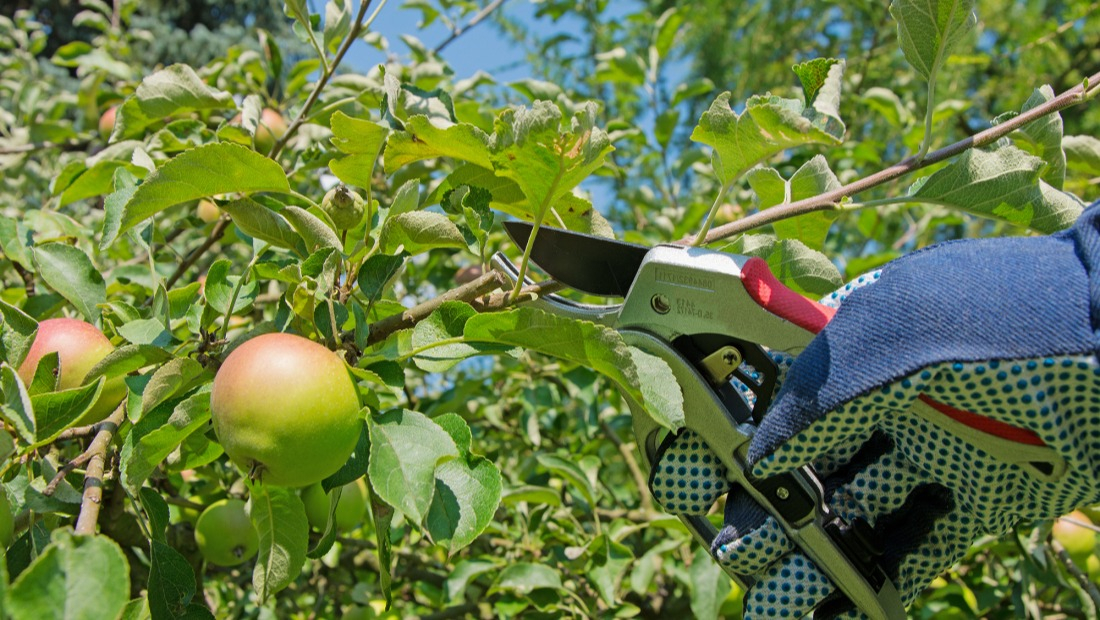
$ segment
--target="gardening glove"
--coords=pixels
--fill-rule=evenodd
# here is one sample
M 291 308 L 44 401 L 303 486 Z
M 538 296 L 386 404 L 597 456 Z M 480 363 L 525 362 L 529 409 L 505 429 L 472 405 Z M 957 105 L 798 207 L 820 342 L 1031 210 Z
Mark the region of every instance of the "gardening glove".
M 1100 499 L 1100 364 L 1096 361 L 1100 318 L 1100 205 L 1087 208 L 1073 228 L 1049 237 L 958 241 L 934 246 L 888 264 L 871 284 L 852 292 L 828 325 L 790 367 L 781 390 L 750 443 L 749 457 L 755 476 L 766 477 L 812 463 L 823 480 L 828 505 L 847 521 L 866 520 L 882 553 L 878 561 L 908 604 L 937 576 L 956 562 L 979 535 L 1001 535 L 1022 520 L 1052 518 Z M 772 518 L 736 488 L 727 499 L 725 523 L 711 550 L 720 562 L 757 580 L 745 600 L 746 618 L 801 617 L 818 607 L 816 617 L 860 617 L 812 562 L 796 550 Z
M 755 476 L 769 476 L 811 463 L 822 478 L 830 508 L 851 523 L 860 518 L 870 524 L 882 554 L 878 560 L 909 604 L 934 577 L 957 561 L 979 535 L 1003 533 L 1020 520 L 1053 517 L 1100 498 L 1100 373 L 1096 359 L 1096 328 L 1100 323 L 1100 266 L 1100 206 L 1094 205 L 1084 212 L 1073 229 L 1050 237 L 951 242 L 916 252 L 822 301 L 843 308 L 787 371 L 784 383 L 749 448 Z M 746 598 L 746 617 L 800 617 L 818 607 L 817 618 L 840 614 L 858 618 L 816 566 L 794 548 L 776 521 L 736 488 L 727 497 L 725 526 L 711 548 L 717 559 L 738 573 L 753 575 L 758 580 Z M 707 484 L 666 467 L 710 451 L 687 431 L 660 457 L 651 488 L 671 512 L 705 513 L 713 503 L 676 506 L 660 496 L 672 486 Z M 729 485 L 711 480 L 710 487 L 724 491 Z

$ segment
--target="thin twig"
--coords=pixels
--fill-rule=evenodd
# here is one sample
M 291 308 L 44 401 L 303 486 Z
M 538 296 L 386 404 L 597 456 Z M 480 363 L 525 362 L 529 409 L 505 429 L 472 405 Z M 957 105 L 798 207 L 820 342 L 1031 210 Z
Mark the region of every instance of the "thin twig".
M 350 30 L 327 68 L 323 73 L 294 120 L 290 124 L 283 136 L 276 141 L 268 155 L 273 159 L 277 157 L 308 116 L 309 112 L 340 64 L 344 56 L 352 44 L 358 37 L 363 27 L 363 20 L 372 0 L 362 0 L 358 12 Z
M 504 0 L 494 0 L 474 16 L 465 26 L 461 26 L 453 30 L 450 36 L 433 49 L 433 54 L 438 54 L 451 43 L 477 25 L 503 4 Z
M 1090 580 L 1088 575 L 1075 563 L 1063 545 L 1057 539 L 1051 538 L 1049 542 L 1051 548 L 1063 565 L 1080 586 L 1088 595 L 1097 609 L 1100 609 L 1100 588 Z
M 773 207 L 738 220 L 714 228 L 706 234 L 704 245 L 777 221 L 817 211 L 837 209 L 841 200 L 898 178 L 914 171 L 945 160 L 972 148 L 977 148 L 988 145 L 1035 120 L 1079 103 L 1085 99 L 1086 94 L 1083 84 L 1079 84 L 1054 98 L 995 126 L 928 154 L 921 160 L 911 157 L 897 164 L 835 190 L 785 205 Z M 1086 79 L 1091 89 L 1100 81 L 1100 72 Z M 690 245 L 695 237 L 687 237 L 679 242 Z
M 88 146 L 89 142 L 82 142 L 70 141 L 72 142 L 56 143 L 48 142 L 24 144 L 10 147 L 0 148 L 0 155 L 8 155 L 19 154 L 54 148 L 59 148 L 66 151 L 82 150 Z
M 90 535 L 95 534 L 103 495 L 103 480 L 107 451 L 115 433 L 125 418 L 125 403 L 119 405 L 109 417 L 97 425 L 98 432 L 86 451 L 89 456 L 80 511 L 75 528 L 75 534 Z
M 428 316 L 436 309 L 446 301 L 463 301 L 470 302 L 490 292 L 499 289 L 506 282 L 501 274 L 495 271 L 491 271 L 474 280 L 415 306 L 399 314 L 392 315 L 370 325 L 367 341 L 368 346 L 383 341 L 394 332 L 411 327 Z
M 93 456 L 90 451 L 86 451 L 69 462 L 59 470 L 43 490 L 42 494 L 48 496 L 52 495 L 65 477 L 76 468 L 88 462 Z
M 170 290 L 183 274 L 195 264 L 201 256 L 213 246 L 224 234 L 231 220 L 228 216 L 223 215 L 215 224 L 205 241 L 188 255 L 166 281 L 165 288 Z

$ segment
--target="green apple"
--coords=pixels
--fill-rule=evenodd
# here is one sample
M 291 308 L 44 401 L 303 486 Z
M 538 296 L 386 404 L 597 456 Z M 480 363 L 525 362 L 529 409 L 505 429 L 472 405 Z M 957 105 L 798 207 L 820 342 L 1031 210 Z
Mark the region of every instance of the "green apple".
M 212 421 L 217 438 L 232 462 L 253 478 L 271 485 L 301 487 L 317 483 L 339 470 L 354 450 L 363 427 L 357 390 L 341 358 L 323 346 L 300 336 L 276 333 L 258 336 L 237 347 L 227 358 L 216 374 L 211 394 Z
M 332 220 L 337 229 L 342 230 L 354 228 L 362 221 L 365 213 L 365 200 L 355 192 L 351 190 L 344 185 L 340 184 L 328 191 L 322 201 L 320 207 Z
M 360 478 L 343 486 L 341 494 L 334 515 L 337 531 L 348 531 L 354 529 L 362 523 L 366 513 L 367 499 L 367 488 L 364 480 Z M 316 529 L 323 530 L 327 524 L 329 503 L 329 498 L 319 483 L 308 487 L 301 493 L 309 523 Z
M 51 353 L 58 352 L 60 366 L 59 389 L 69 389 L 81 386 L 88 371 L 115 349 L 109 340 L 98 328 L 79 320 L 68 318 L 56 318 L 39 322 L 37 335 L 26 357 L 18 369 L 18 373 L 24 384 L 30 385 L 41 358 Z M 122 377 L 115 377 L 106 382 L 97 401 L 87 412 L 74 422 L 74 426 L 88 425 L 102 420 L 114 410 L 126 395 L 126 387 Z
M 195 539 L 200 552 L 209 563 L 221 566 L 234 566 L 245 562 L 257 553 L 259 545 L 259 539 L 245 508 L 245 502 L 238 499 L 223 499 L 212 504 L 203 511 L 195 525 Z
M 211 223 L 219 219 L 221 212 L 217 205 L 211 200 L 205 198 L 199 200 L 196 209 L 196 215 L 204 222 Z
M 101 137 L 106 140 L 110 138 L 116 123 L 117 109 L 119 105 L 112 105 L 102 114 L 98 124 L 98 129 Z
M 5 549 L 11 544 L 14 536 L 14 517 L 7 493 L 0 487 L 0 546 Z
M 1059 541 L 1069 554 L 1075 564 L 1083 569 L 1087 569 L 1088 559 L 1096 554 L 1097 532 L 1078 523 L 1092 525 L 1091 521 L 1084 512 L 1077 510 L 1055 521 L 1052 530 L 1053 538 Z

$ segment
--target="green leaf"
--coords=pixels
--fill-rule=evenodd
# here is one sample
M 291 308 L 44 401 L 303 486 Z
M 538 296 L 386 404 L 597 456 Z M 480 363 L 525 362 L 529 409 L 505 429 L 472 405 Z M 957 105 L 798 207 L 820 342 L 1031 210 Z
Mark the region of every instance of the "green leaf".
M 489 191 L 492 197 L 490 207 L 526 221 L 535 221 L 537 205 L 531 205 L 517 183 L 511 179 L 496 175 L 493 170 L 479 167 L 472 164 L 467 164 L 458 168 L 433 192 L 432 196 L 441 196 L 448 191 L 454 190 L 464 185 Z M 603 216 L 586 200 L 569 193 L 561 196 L 551 207 L 551 218 L 547 222 L 567 229 L 612 238 L 614 234 L 611 226 Z M 433 201 L 429 196 L 429 204 Z
M 1056 112 L 1041 117 L 1019 128 L 1017 135 L 1021 136 L 1031 145 L 1033 153 L 1041 158 L 1046 164 L 1041 173 L 1040 178 L 1056 190 L 1061 190 L 1064 184 L 1067 165 L 1067 158 L 1063 148 L 1063 124 L 1061 115 Z M 1053 90 L 1049 85 L 1044 85 L 1034 91 L 1022 108 L 1021 114 L 1049 101 L 1055 97 Z
M 250 518 L 260 538 L 259 553 L 253 573 L 252 585 L 262 602 L 292 583 L 300 573 L 307 556 L 309 527 L 304 505 L 296 493 L 291 489 L 260 484 L 250 484 Z
M 420 206 L 419 183 L 419 179 L 411 179 L 406 182 L 394 193 L 394 197 L 389 210 L 388 217 L 393 217 L 400 214 L 417 210 Z
M 0 417 L 15 430 L 21 440 L 27 444 L 33 444 L 37 433 L 32 403 L 26 388 L 13 368 L 5 362 L 0 364 L 0 393 L 3 397 L 3 401 L 0 405 Z
M 470 544 L 489 524 L 500 502 L 502 486 L 501 474 L 495 465 L 483 457 L 470 455 L 443 463 L 436 469 L 435 493 L 427 515 L 426 528 L 434 543 L 444 545 L 450 556 Z
M 452 438 L 441 428 L 421 413 L 409 410 L 393 409 L 380 415 L 367 417 L 370 433 L 370 453 L 369 476 L 377 496 L 403 513 L 413 523 L 419 526 L 424 520 L 434 499 L 436 466 L 460 456 Z
M 482 314 L 469 318 L 463 330 L 467 342 L 507 343 L 580 364 L 601 374 L 613 381 L 620 390 L 628 394 L 646 409 L 659 423 L 673 430 L 683 425 L 682 395 L 672 396 L 671 391 L 679 389 L 675 382 L 664 381 L 649 388 L 669 391 L 667 397 L 651 403 L 641 389 L 638 371 L 629 348 L 615 330 L 602 325 L 555 315 L 532 308 L 520 308 L 510 311 Z
M 196 587 L 194 570 L 182 554 L 161 540 L 152 540 L 150 550 L 150 570 L 147 588 L 151 618 L 184 618 L 188 620 L 211 619 L 215 618 L 207 608 L 200 604 L 192 601 L 196 592 Z
M 369 304 L 373 304 L 381 295 L 401 269 L 404 263 L 405 255 L 392 256 L 385 254 L 374 254 L 364 262 L 357 275 L 357 284 Z
M 204 427 L 210 420 L 210 396 L 208 392 L 202 392 L 185 399 L 172 409 L 166 421 L 161 416 L 145 415 L 125 441 L 121 454 L 120 470 L 122 483 L 130 494 L 136 495 L 143 484 L 162 461 L 168 457 L 190 434 Z
M 221 207 L 230 215 L 235 225 L 247 235 L 268 243 L 274 246 L 293 250 L 304 253 L 305 246 L 302 238 L 282 216 L 274 211 L 249 198 L 242 198 Z
M 697 548 L 688 571 L 690 579 L 687 585 L 690 589 L 690 603 L 692 614 L 695 618 L 718 618 L 720 613 L 722 604 L 731 590 L 730 579 L 718 564 L 713 560 L 705 549 Z
M 241 286 L 235 300 L 233 300 L 233 294 L 241 278 L 247 275 L 231 276 L 227 274 L 232 267 L 232 263 L 227 259 L 219 259 L 212 264 L 207 272 L 204 294 L 210 307 L 220 315 L 224 315 L 229 310 L 229 306 L 232 300 L 233 306 L 231 314 L 240 312 L 251 306 L 258 290 L 258 282 L 255 278 L 251 278 Z
M 545 588 L 559 590 L 563 587 L 560 573 L 547 565 L 521 562 L 511 564 L 502 571 L 490 589 L 489 594 L 500 592 L 511 592 L 521 596 L 530 595 L 534 590 Z
M 797 292 L 817 297 L 824 296 L 843 285 L 843 280 L 836 266 L 823 254 L 794 239 L 780 239 L 768 234 L 752 234 L 743 236 L 732 243 L 723 247 L 721 251 L 763 258 L 768 262 L 769 270 L 783 283 Z
M 76 536 L 66 530 L 56 530 L 53 536 L 53 541 L 44 551 L 11 585 L 7 593 L 5 617 L 15 620 L 98 620 L 117 617 L 129 601 L 129 568 L 125 555 L 115 542 L 105 536 Z
M 789 180 L 784 180 L 776 169 L 757 167 L 747 173 L 746 178 L 756 195 L 758 207 L 762 210 L 812 197 L 839 188 L 841 184 L 822 155 L 816 155 L 797 170 Z M 816 212 L 774 222 L 773 227 L 780 238 L 799 240 L 811 249 L 822 250 L 832 221 L 824 212 Z
M 1021 227 L 1028 227 L 1040 232 L 1049 234 L 1072 225 L 1085 206 L 1075 197 L 1054 188 L 1039 179 L 1043 161 L 1011 145 L 1006 145 L 994 150 L 972 149 L 965 151 L 960 157 L 923 180 L 910 195 L 913 200 L 944 205 L 985 217 L 1000 219 Z
M 589 505 L 590 510 L 595 510 L 597 492 L 595 484 L 575 462 L 552 454 L 539 454 L 536 459 L 540 465 L 563 479 L 567 484 L 567 488 L 579 493 Z
M 392 578 L 393 562 L 391 528 L 394 510 L 391 506 L 383 501 L 375 492 L 372 481 L 368 476 L 367 483 L 371 506 L 371 512 L 375 533 L 379 563 L 379 584 L 388 607 L 392 602 Z
M 513 505 L 524 502 L 554 506 L 560 506 L 562 502 L 559 493 L 549 487 L 545 487 L 532 485 L 524 485 L 510 488 L 505 491 L 502 498 L 503 503 L 509 505 Z
M 577 111 L 568 130 L 561 130 L 561 113 L 556 105 L 548 101 L 536 101 L 531 109 L 523 108 L 505 110 L 495 121 L 495 130 L 489 145 L 491 164 L 497 174 L 515 181 L 525 196 L 535 215 L 535 221 L 541 221 L 547 209 L 603 165 L 605 157 L 613 150 L 607 133 L 595 126 L 597 106 L 590 101 Z
M 656 50 L 659 58 L 665 58 L 671 50 L 678 34 L 687 17 L 676 8 L 675 6 L 664 11 L 654 24 L 654 31 L 653 46 Z
M 843 135 L 843 125 L 838 126 L 834 123 L 821 126 L 822 115 L 813 108 L 806 108 L 799 100 L 782 98 L 771 95 L 750 97 L 742 114 L 735 113 L 730 104 L 731 93 L 726 92 L 719 95 L 702 117 L 691 135 L 691 140 L 714 147 L 712 161 L 717 179 L 726 186 L 757 164 L 790 147 L 814 143 L 835 145 L 840 143 Z
M 103 277 L 85 253 L 79 248 L 62 243 L 48 243 L 36 247 L 33 252 L 36 269 L 41 278 L 55 291 L 67 299 L 89 322 L 98 323 L 100 318 L 100 309 L 96 306 L 106 302 L 106 287 Z
M 333 133 L 332 144 L 347 156 L 329 161 L 330 170 L 344 183 L 360 187 L 370 187 L 376 162 L 379 154 L 390 132 L 389 128 L 369 120 L 353 118 L 338 110 L 331 116 L 330 123 Z
M 926 81 L 932 80 L 951 52 L 974 27 L 977 21 L 973 0 L 892 0 L 889 9 L 891 14 L 898 23 L 898 39 L 905 58 Z
M 132 321 L 120 326 L 117 331 L 121 336 L 134 345 L 164 347 L 172 343 L 174 338 L 170 331 L 166 328 L 162 320 L 154 318 Z
M 75 422 L 95 404 L 106 380 L 101 379 L 82 387 L 59 391 L 48 392 L 31 396 L 31 402 L 34 412 L 36 426 L 35 441 L 36 445 L 44 445 L 49 443 Z
M 387 218 L 380 234 L 380 248 L 382 252 L 392 254 L 400 248 L 412 255 L 439 248 L 466 248 L 465 238 L 454 223 L 444 215 L 438 213 L 423 211 L 412 211 Z
M 30 249 L 33 245 L 33 240 L 30 232 L 21 221 L 8 217 L 0 215 L 0 250 L 10 260 L 19 264 L 27 270 L 33 270 L 33 263 Z
M 174 205 L 223 193 L 288 192 L 290 188 L 285 174 L 278 163 L 246 147 L 228 143 L 214 143 L 188 150 L 174 157 L 148 176 L 124 203 L 117 225 L 105 222 L 101 247 L 109 247 L 119 235 L 152 216 Z
M 614 606 L 618 600 L 618 588 L 626 571 L 634 559 L 634 555 L 629 548 L 614 540 L 605 532 L 593 544 L 589 549 L 590 559 L 586 572 L 602 598 L 607 605 Z
M 351 0 L 327 0 L 323 36 L 325 47 L 329 53 L 335 53 L 345 36 L 351 31 L 351 15 L 352 11 Z
M 89 370 L 84 379 L 86 383 L 102 376 L 109 379 L 114 377 L 123 376 L 146 367 L 161 363 L 172 358 L 171 353 L 159 347 L 139 344 L 123 345 L 112 351 Z
M 0 358 L 16 368 L 21 365 L 30 349 L 37 333 L 38 322 L 19 309 L 0 300 L 0 316 L 3 320 L 0 324 Z
M 446 157 L 475 164 L 483 168 L 491 168 L 489 148 L 489 136 L 476 126 L 466 123 L 461 123 L 443 128 L 433 124 L 427 116 L 417 115 L 410 117 L 405 123 L 404 131 L 393 132 L 387 139 L 384 154 L 384 169 L 387 174 L 391 174 L 395 171 L 414 162 L 441 157 Z
M 141 407 L 143 412 L 149 412 L 170 398 L 193 386 L 197 379 L 202 376 L 204 369 L 196 360 L 185 357 L 171 359 L 153 373 L 143 389 Z
M 484 559 L 474 559 L 470 560 L 463 560 L 456 564 L 453 570 L 447 578 L 445 586 L 448 601 L 455 603 L 463 600 L 466 588 L 470 581 L 480 575 L 496 569 L 498 565 L 491 561 Z
M 463 329 L 468 319 L 478 314 L 471 306 L 463 302 L 448 301 L 443 303 L 425 319 L 421 321 L 413 328 L 409 344 L 411 350 L 417 352 L 413 358 L 414 363 L 425 372 L 444 372 L 460 361 L 474 356 L 489 353 L 514 353 L 515 347 L 504 343 L 475 342 L 471 343 L 462 341 Z
M 166 542 L 165 531 L 169 523 L 169 508 L 167 503 L 158 491 L 148 487 L 142 487 L 139 493 L 139 499 L 148 518 L 149 528 L 154 541 Z
M 176 63 L 144 78 L 132 96 L 128 97 L 118 109 L 115 128 L 111 137 L 112 141 L 140 136 L 147 127 L 177 113 L 195 110 L 233 108 L 234 104 L 230 93 L 213 89 L 206 85 L 190 66 Z
M 903 128 L 909 125 L 913 119 L 911 113 L 895 92 L 886 88 L 877 86 L 869 88 L 861 94 L 860 100 L 869 107 L 879 113 L 894 128 Z
M 327 493 L 333 489 L 341 487 L 362 477 L 368 473 L 370 449 L 370 437 L 368 428 L 364 425 L 354 450 L 346 463 L 336 472 L 321 482 L 323 490 Z
M 295 206 L 287 206 L 280 213 L 301 236 L 305 243 L 308 251 L 313 252 L 322 248 L 330 248 L 338 250 L 343 247 L 340 240 L 333 229 L 319 217 L 308 211 Z
M 1067 168 L 1091 175 L 1100 175 L 1100 139 L 1093 136 L 1083 135 L 1064 136 L 1062 143 L 1067 160 Z
M 805 102 L 809 104 L 813 102 L 818 93 L 825 84 L 833 66 L 842 62 L 836 59 L 828 58 L 817 58 L 796 65 L 792 68 L 798 77 L 802 87 Z
M 487 459 L 470 453 L 472 434 L 466 422 L 456 414 L 445 414 L 433 420 L 452 437 L 459 451 L 459 458 L 445 462 L 436 468 L 435 492 L 425 523 L 426 530 L 433 541 L 446 547 L 450 556 L 470 544 L 490 523 L 501 499 L 502 479 L 499 470 Z

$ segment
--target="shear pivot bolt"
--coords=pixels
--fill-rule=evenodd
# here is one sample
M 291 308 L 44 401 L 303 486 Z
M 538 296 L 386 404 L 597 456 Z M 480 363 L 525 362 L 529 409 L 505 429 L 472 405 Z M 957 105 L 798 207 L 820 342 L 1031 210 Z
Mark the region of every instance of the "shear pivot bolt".
M 653 310 L 659 314 L 667 314 L 671 309 L 671 305 L 668 299 L 663 294 L 655 294 L 651 299 L 651 306 Z
M 790 493 L 786 487 L 780 487 L 776 489 L 776 495 L 780 500 L 784 500 L 789 499 Z

